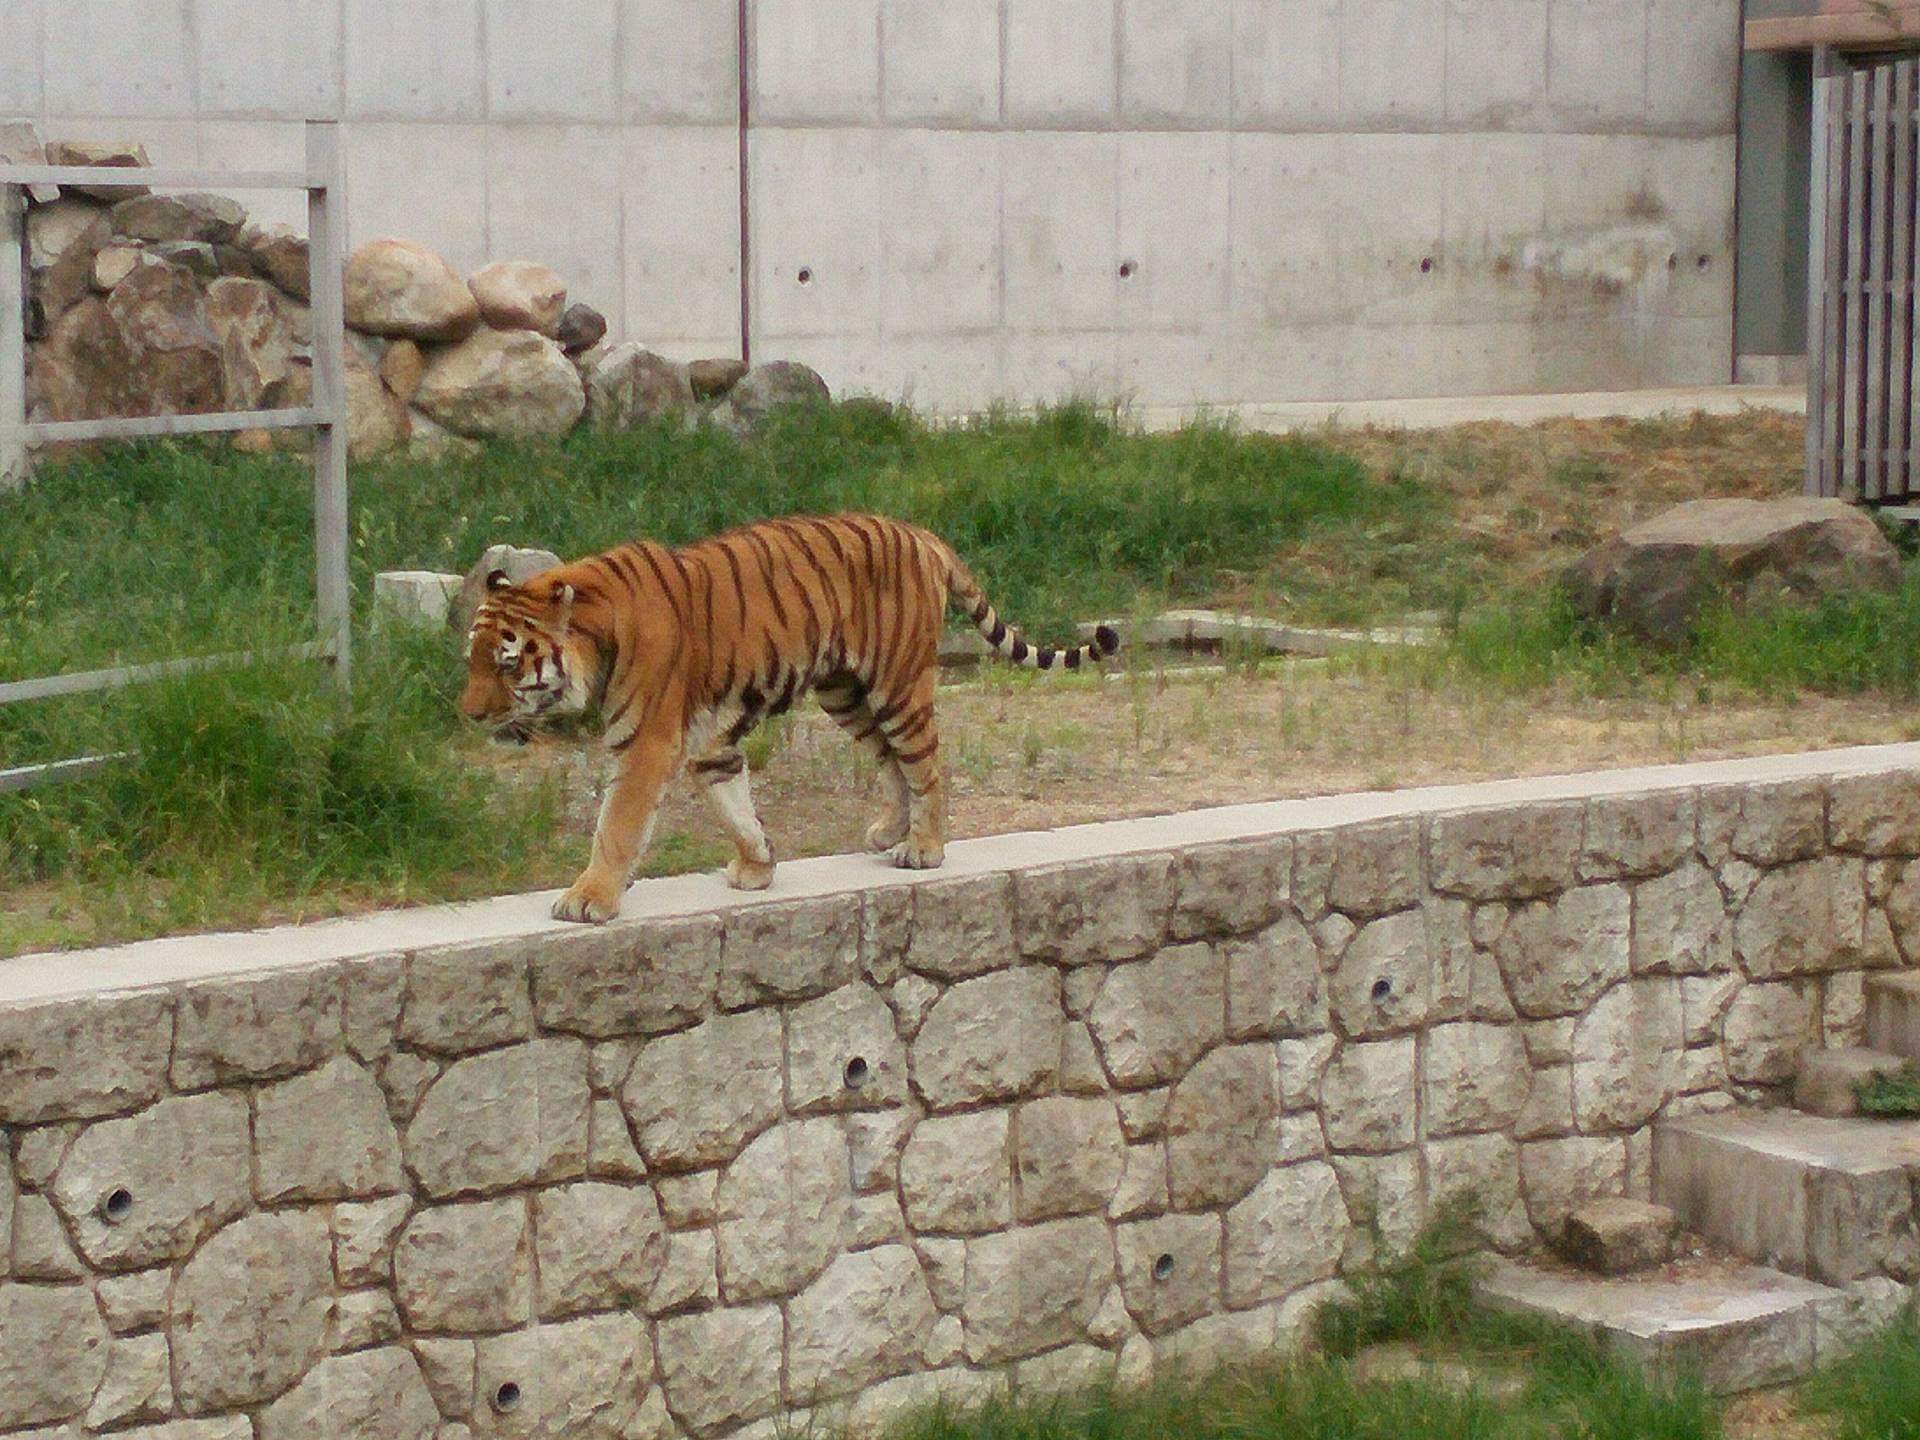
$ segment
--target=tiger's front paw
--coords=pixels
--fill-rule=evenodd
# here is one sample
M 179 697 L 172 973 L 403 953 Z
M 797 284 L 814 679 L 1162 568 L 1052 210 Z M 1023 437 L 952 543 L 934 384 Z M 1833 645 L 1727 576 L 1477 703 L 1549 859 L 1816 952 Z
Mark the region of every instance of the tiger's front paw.
M 884 853 L 891 851 L 905 839 L 909 830 L 909 821 L 905 814 L 884 816 L 870 824 L 865 834 L 865 845 L 871 852 Z
M 604 890 L 583 877 L 554 901 L 551 911 L 553 918 L 565 921 L 599 924 L 610 920 L 618 914 L 621 892 L 616 888 Z
M 932 869 L 941 867 L 944 860 L 944 845 L 940 842 L 916 840 L 910 837 L 892 848 L 890 858 L 897 867 L 913 869 Z
M 737 856 L 726 866 L 726 879 L 732 888 L 750 891 L 764 890 L 771 885 L 775 868 L 774 861 L 755 862 Z

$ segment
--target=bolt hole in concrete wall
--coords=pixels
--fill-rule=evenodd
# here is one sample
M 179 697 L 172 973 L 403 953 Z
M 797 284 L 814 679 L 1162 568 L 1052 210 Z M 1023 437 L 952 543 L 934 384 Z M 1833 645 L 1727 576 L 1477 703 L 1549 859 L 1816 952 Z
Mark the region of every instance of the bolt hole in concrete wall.
M 1118 272 L 1121 279 L 1130 279 L 1135 275 L 1137 268 L 1136 262 L 1131 259 L 1121 262 Z
M 1155 1259 L 1152 1269 L 1153 1278 L 1157 1281 L 1166 1281 L 1172 1277 L 1175 1267 L 1174 1257 L 1169 1253 L 1163 1253 Z
M 130 1190 L 120 1187 L 112 1190 L 102 1197 L 100 1204 L 100 1214 L 110 1224 L 118 1225 L 130 1217 L 134 1206 L 134 1198 Z
M 844 1072 L 844 1079 L 847 1089 L 859 1090 L 867 1084 L 870 1077 L 870 1069 L 868 1063 L 863 1057 L 855 1056 L 847 1062 Z
M 803 286 L 810 285 L 813 278 L 813 273 L 811 267 L 801 267 L 797 274 L 797 282 Z
M 1424 257 L 1420 263 L 1420 270 L 1423 275 L 1431 274 L 1434 268 L 1434 260 L 1430 257 Z
M 520 1386 L 516 1382 L 508 1381 L 499 1385 L 494 1392 L 491 1402 L 496 1412 L 503 1414 L 509 1413 L 517 1409 L 521 1403 L 522 1395 Z

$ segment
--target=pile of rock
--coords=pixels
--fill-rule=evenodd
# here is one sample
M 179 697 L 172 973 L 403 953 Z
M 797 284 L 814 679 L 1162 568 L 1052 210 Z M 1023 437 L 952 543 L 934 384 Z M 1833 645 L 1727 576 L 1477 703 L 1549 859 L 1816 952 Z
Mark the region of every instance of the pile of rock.
M 139 183 L 31 187 L 27 223 L 28 402 L 33 420 L 66 420 L 298 406 L 311 396 L 312 336 L 307 241 L 283 226 L 255 226 L 239 203 L 213 194 L 156 195 Z M 605 317 L 586 304 L 570 303 L 566 281 L 548 266 L 528 261 L 496 261 L 464 279 L 433 251 L 407 239 L 377 239 L 356 249 L 344 268 L 350 455 L 359 458 L 420 443 L 563 435 L 579 423 L 622 428 L 678 415 L 745 435 L 781 403 L 827 401 L 827 386 L 812 369 L 787 362 L 749 369 L 731 358 L 675 363 L 635 343 L 609 344 Z M 141 145 L 54 141 L 44 145 L 29 124 L 0 124 L 0 161 L 129 169 L 149 163 Z M 265 431 L 236 439 L 249 448 L 274 443 Z

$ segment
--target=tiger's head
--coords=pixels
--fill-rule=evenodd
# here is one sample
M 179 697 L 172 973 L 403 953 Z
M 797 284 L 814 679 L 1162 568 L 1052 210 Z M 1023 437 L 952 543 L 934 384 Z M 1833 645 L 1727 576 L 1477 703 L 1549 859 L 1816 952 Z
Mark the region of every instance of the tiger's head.
M 590 700 L 595 679 L 594 647 L 571 625 L 575 594 L 573 586 L 537 577 L 523 585 L 511 584 L 504 570 L 495 570 L 487 576 L 486 590 L 468 633 L 468 679 L 458 702 L 461 713 L 498 733 L 524 739 L 529 722 L 548 716 L 580 713 Z

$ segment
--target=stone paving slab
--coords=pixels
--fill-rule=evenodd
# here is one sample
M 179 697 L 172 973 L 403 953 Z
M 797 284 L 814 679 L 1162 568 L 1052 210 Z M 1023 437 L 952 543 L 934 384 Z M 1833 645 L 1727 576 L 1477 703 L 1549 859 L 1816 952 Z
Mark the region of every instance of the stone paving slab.
M 1481 1296 L 1495 1305 L 1541 1315 L 1599 1332 L 1623 1351 L 1645 1362 L 1695 1368 L 1713 1391 L 1727 1393 L 1788 1381 L 1808 1372 L 1815 1363 L 1821 1328 L 1844 1309 L 1848 1297 L 1837 1289 L 1761 1267 L 1713 1262 L 1680 1265 L 1649 1275 L 1610 1279 L 1502 1260 L 1480 1285 Z

